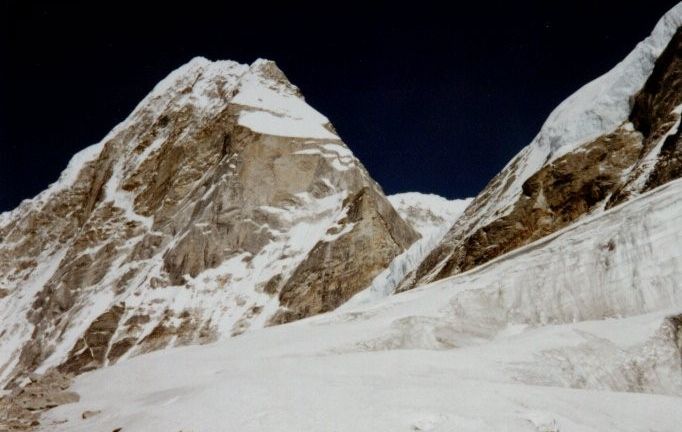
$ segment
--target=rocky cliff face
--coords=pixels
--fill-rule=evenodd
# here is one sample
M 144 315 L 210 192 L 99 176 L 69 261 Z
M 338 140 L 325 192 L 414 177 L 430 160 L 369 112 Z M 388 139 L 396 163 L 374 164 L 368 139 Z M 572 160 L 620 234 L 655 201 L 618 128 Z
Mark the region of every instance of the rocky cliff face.
M 398 291 L 450 276 L 470 269 L 567 226 L 585 216 L 599 212 L 625 202 L 642 193 L 682 176 L 682 144 L 679 126 L 682 106 L 682 5 L 677 5 L 661 19 L 650 37 L 638 45 L 626 59 L 609 72 L 581 89 L 561 104 L 551 115 L 534 141 L 520 152 L 481 192 L 452 227 L 444 239 L 400 285 Z
M 307 105 L 298 90 L 271 61 L 258 60 L 251 66 L 196 58 L 167 77 L 137 107 L 131 115 L 100 142 L 76 155 L 57 183 L 37 197 L 0 216 L 0 314 L 4 319 L 0 337 L 0 383 L 11 386 L 22 382 L 29 372 L 56 367 L 64 373 L 78 373 L 113 363 L 125 357 L 171 346 L 206 342 L 268 324 L 285 322 L 334 309 L 364 287 L 420 236 L 397 213 L 324 116 Z

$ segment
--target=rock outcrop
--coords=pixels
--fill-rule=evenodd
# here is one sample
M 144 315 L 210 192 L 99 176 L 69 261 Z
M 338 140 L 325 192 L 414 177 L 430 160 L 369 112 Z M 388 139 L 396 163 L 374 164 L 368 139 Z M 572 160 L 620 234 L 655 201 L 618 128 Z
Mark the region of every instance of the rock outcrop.
M 61 405 L 79 401 L 79 395 L 69 389 L 72 377 L 68 374 L 63 374 L 53 369 L 42 375 L 30 374 L 28 383 L 21 388 L 17 387 L 8 394 L 0 398 L 0 431 L 30 431 L 40 424 L 40 416 L 43 412 Z
M 345 200 L 343 206 L 346 212 L 343 218 L 338 222 L 338 226 L 332 227 L 327 233 L 333 241 L 318 242 L 309 254 L 307 258 L 295 271 L 280 291 L 280 302 L 287 307 L 273 318 L 273 323 L 285 322 L 332 310 L 343 303 L 362 288 L 369 286 L 375 276 L 387 267 L 399 251 L 407 249 L 413 241 L 412 229 L 405 225 L 387 201 L 377 199 L 369 188 L 363 188 Z M 373 255 L 364 255 L 364 250 L 373 250 Z M 367 257 L 356 262 L 358 256 Z M 349 234 L 338 236 L 347 230 Z
M 288 321 L 333 309 L 364 287 L 420 236 L 398 214 L 325 117 L 306 104 L 301 95 L 272 61 L 259 60 L 250 66 L 227 61 L 213 62 L 198 57 L 166 78 L 102 142 L 76 155 L 57 183 L 37 197 L 0 216 L 0 314 L 4 317 L 0 338 L 0 384 L 10 387 L 25 383 L 29 373 L 53 367 L 64 373 L 76 374 L 113 363 L 128 356 L 172 346 L 213 341 L 219 337 L 241 334 L 250 328 Z

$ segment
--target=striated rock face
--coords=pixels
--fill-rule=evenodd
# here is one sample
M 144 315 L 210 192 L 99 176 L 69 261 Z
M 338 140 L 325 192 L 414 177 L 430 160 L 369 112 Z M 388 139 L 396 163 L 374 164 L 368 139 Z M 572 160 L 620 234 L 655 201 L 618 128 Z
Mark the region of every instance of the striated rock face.
M 639 45 L 627 58 L 608 73 L 584 87 L 560 105 L 551 115 L 534 141 L 520 152 L 481 192 L 452 227 L 441 243 L 400 284 L 398 291 L 450 276 L 470 269 L 558 230 L 589 214 L 600 212 L 627 201 L 640 194 L 682 176 L 682 145 L 679 129 L 682 98 L 682 5 L 678 5 L 663 17 L 650 37 Z
M 75 156 L 57 183 L 37 197 L 0 216 L 0 316 L 4 317 L 0 338 L 0 382 L 7 387 L 23 383 L 28 373 L 55 367 L 63 373 L 78 373 L 110 364 L 128 356 L 172 346 L 207 342 L 271 323 L 280 323 L 334 309 L 365 286 L 420 236 L 397 213 L 324 116 L 307 105 L 298 90 L 271 61 L 258 60 L 251 66 L 196 58 L 164 79 L 137 107 L 131 115 L 100 142 Z
M 450 227 L 461 215 L 472 199 L 463 199 L 449 200 L 436 195 L 413 192 L 394 194 L 387 197 L 400 216 L 412 226 L 422 237 L 393 260 L 389 266 L 380 273 L 376 275 L 367 288 L 356 294 L 339 309 L 347 311 L 353 310 L 366 304 L 372 304 L 378 302 L 395 293 L 396 289 L 405 276 L 416 268 L 424 257 L 440 243 Z
M 369 286 L 375 276 L 383 270 L 399 254 L 395 253 L 407 249 L 414 240 L 413 232 L 400 218 L 387 201 L 378 199 L 370 189 L 366 187 L 346 199 L 343 206 L 347 212 L 337 225 L 326 232 L 329 237 L 315 245 L 304 262 L 300 265 L 282 288 L 279 297 L 286 310 L 280 312 L 272 319 L 277 324 L 332 310 L 346 301 L 361 288 Z M 365 255 L 364 250 L 373 250 L 372 255 Z M 358 256 L 365 256 L 364 260 L 356 261 Z M 348 234 L 343 236 L 345 230 Z

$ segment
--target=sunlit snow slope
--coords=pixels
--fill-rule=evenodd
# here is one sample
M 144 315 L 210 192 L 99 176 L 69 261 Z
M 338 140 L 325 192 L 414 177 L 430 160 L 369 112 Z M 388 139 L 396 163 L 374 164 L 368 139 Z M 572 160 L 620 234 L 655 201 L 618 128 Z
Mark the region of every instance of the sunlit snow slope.
M 251 431 L 274 430 L 299 431 L 591 431 L 680 431 L 682 412 L 681 330 L 682 324 L 682 229 L 682 181 L 677 180 L 640 196 L 623 205 L 589 218 L 468 272 L 350 311 L 338 311 L 205 346 L 149 353 L 78 377 L 74 386 L 82 401 L 51 410 L 42 423 L 45 431 L 186 431 Z M 85 410 L 102 411 L 84 421 L 80 416 Z

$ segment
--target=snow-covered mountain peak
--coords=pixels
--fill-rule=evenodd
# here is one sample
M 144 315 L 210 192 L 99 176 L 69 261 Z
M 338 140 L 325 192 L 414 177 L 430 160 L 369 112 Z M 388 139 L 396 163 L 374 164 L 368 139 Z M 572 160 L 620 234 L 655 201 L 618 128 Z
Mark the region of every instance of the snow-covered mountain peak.
M 220 61 L 211 61 L 203 57 L 196 57 L 173 71 L 156 85 L 147 97 L 142 100 L 132 115 L 141 110 L 150 110 L 154 112 L 159 112 L 168 108 L 169 104 L 181 105 L 189 104 L 209 110 L 215 108 L 217 102 L 226 97 L 231 93 L 241 77 L 250 70 L 248 66 L 230 60 Z
M 328 119 L 307 104 L 298 88 L 290 82 L 273 60 L 257 59 L 250 65 L 241 64 L 230 60 L 211 61 L 203 57 L 196 57 L 175 70 L 157 84 L 147 97 L 142 100 L 131 116 L 146 114 L 154 114 L 158 115 L 172 107 L 179 109 L 186 106 L 206 114 L 210 114 L 220 110 L 229 102 L 261 110 L 261 114 L 251 116 L 247 121 L 251 125 L 260 124 L 272 131 L 274 127 L 279 127 L 280 133 L 290 136 L 291 132 L 283 120 L 293 120 L 299 122 L 298 129 L 294 128 L 296 136 L 305 137 L 311 134 L 325 138 L 338 139 L 336 135 L 328 131 L 314 133 L 305 122 L 330 128 Z
M 643 87 L 647 79 L 651 74 L 656 60 L 668 44 L 682 23 L 682 3 L 678 3 L 660 19 L 649 37 L 639 43 L 627 57 L 605 74 L 585 85 L 561 103 L 549 116 L 537 136 L 530 145 L 546 152 L 549 159 L 553 160 L 594 139 L 599 136 L 612 131 L 628 119 L 631 109 L 631 96 Z
M 403 289 L 465 271 L 553 232 L 589 215 L 601 212 L 682 175 L 682 148 L 679 125 L 682 102 L 682 2 L 673 8 L 658 22 L 651 35 L 642 42 L 622 61 L 607 73 L 581 88 L 558 106 L 551 114 L 533 141 L 519 152 L 486 186 L 456 222 L 444 240 L 402 284 Z
M 243 75 L 239 83 L 237 92 L 231 102 L 245 107 L 239 118 L 239 124 L 255 131 L 280 136 L 339 140 L 328 119 L 306 103 L 298 88 L 290 83 L 274 62 L 260 59 L 251 64 L 248 72 Z
M 0 219 L 0 285 L 6 298 L 0 300 L 0 312 L 11 331 L 0 333 L 0 383 L 21 383 L 29 371 L 58 367 L 61 371 L 82 372 L 151 350 L 239 335 L 252 328 L 286 322 L 333 309 L 364 288 L 420 235 L 399 216 L 360 162 L 333 131 L 328 119 L 306 103 L 300 92 L 271 61 L 258 60 L 249 66 L 230 61 L 213 62 L 199 56 L 168 75 L 135 109 L 100 142 L 76 155 L 55 185 Z
M 632 109 L 632 97 L 642 88 L 654 69 L 656 60 L 668 45 L 682 23 L 682 3 L 678 3 L 659 20 L 649 37 L 638 44 L 628 56 L 609 71 L 580 88 L 561 103 L 552 111 L 534 139 L 511 160 L 500 173 L 499 183 L 497 190 L 486 190 L 495 208 L 489 207 L 485 211 L 491 215 L 509 211 L 511 204 L 520 196 L 523 183 L 545 165 L 592 142 L 600 136 L 613 132 L 627 121 Z
M 249 67 L 249 75 L 252 77 L 257 77 L 260 82 L 274 91 L 284 95 L 295 96 L 299 98 L 303 98 L 299 88 L 290 82 L 282 70 L 277 65 L 275 61 L 267 59 L 257 58 Z
M 230 61 L 211 61 L 203 57 L 196 57 L 171 73 L 156 86 L 147 98 L 143 100 L 133 114 L 152 113 L 158 116 L 170 107 L 181 109 L 186 106 L 191 106 L 193 110 L 210 114 L 223 109 L 227 102 L 243 107 L 239 120 L 240 124 L 254 131 L 280 136 L 339 140 L 328 119 L 306 103 L 300 90 L 290 82 L 273 60 L 257 59 L 250 66 Z

